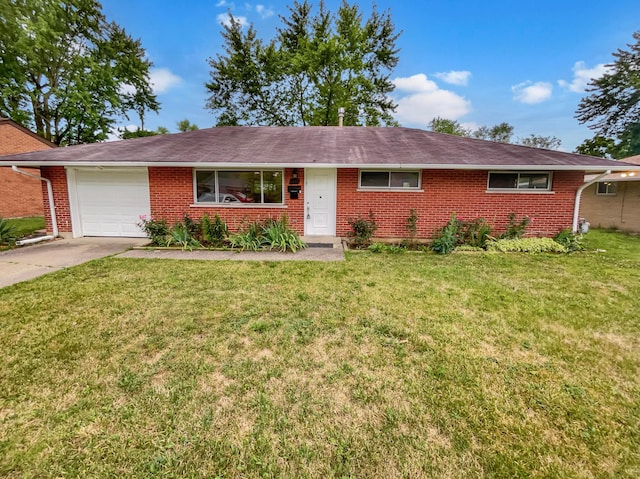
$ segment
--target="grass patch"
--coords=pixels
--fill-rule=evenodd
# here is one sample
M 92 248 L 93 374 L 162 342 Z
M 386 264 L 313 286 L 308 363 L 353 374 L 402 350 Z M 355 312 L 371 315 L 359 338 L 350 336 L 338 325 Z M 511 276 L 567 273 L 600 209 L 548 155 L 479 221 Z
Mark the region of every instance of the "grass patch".
M 7 222 L 14 228 L 16 237 L 18 238 L 32 234 L 38 230 L 45 229 L 45 221 L 44 217 L 40 216 L 33 216 L 35 217 L 30 217 L 7 219 Z
M 105 258 L 0 290 L 0 476 L 13 477 L 501 477 L 638 477 L 640 473 L 640 323 L 637 315 L 640 293 L 640 238 L 594 230 L 587 237 L 588 247 L 608 252 L 565 255 L 393 255 L 353 254 L 343 263 L 212 262 Z

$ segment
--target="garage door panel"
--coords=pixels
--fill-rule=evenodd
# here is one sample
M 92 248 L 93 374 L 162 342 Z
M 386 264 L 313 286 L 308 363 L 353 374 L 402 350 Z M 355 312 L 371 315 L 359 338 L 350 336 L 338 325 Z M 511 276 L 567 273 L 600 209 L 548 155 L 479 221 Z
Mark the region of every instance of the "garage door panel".
M 148 176 L 146 168 L 116 171 L 102 170 L 80 170 L 76 172 L 76 179 L 79 214 L 83 236 L 107 236 L 144 237 L 145 235 L 137 226 L 141 215 L 149 215 L 150 209 Z

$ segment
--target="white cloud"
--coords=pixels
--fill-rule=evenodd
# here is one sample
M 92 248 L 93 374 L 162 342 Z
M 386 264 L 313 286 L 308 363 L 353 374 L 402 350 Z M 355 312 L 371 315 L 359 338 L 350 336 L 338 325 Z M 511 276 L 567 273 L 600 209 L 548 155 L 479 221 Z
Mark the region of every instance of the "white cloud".
M 169 69 L 163 68 L 152 68 L 150 71 L 150 82 L 155 94 L 161 94 L 166 92 L 173 87 L 182 83 L 182 78 L 172 73 Z
M 276 13 L 271 9 L 264 6 L 265 5 L 258 4 L 257 6 L 256 4 L 256 9 L 257 13 L 261 16 L 262 20 L 270 17 L 274 15 Z
M 588 84 L 592 79 L 597 79 L 601 77 L 606 73 L 610 73 L 611 69 L 607 68 L 606 64 L 598 64 L 592 68 L 587 68 L 584 61 L 578 61 L 573 66 L 574 78 L 570 83 L 564 80 L 559 80 L 558 83 L 561 87 L 565 88 L 573 92 L 582 93 L 585 91 Z
M 553 88 L 551 84 L 547 82 L 540 82 L 532 83 L 530 80 L 511 87 L 514 94 L 514 100 L 521 102 L 521 103 L 532 104 L 540 103 L 551 98 Z
M 231 16 L 227 13 L 221 13 L 216 16 L 217 22 L 223 25 L 227 26 L 231 26 Z M 240 23 L 241 27 L 248 25 L 248 19 L 244 16 L 234 16 L 234 19 Z
M 393 80 L 397 90 L 407 94 L 397 99 L 398 106 L 396 113 L 398 121 L 402 124 L 424 127 L 435 117 L 440 117 L 455 120 L 470 112 L 471 108 L 471 102 L 453 92 L 442 89 L 433 81 L 428 79 L 425 74 L 421 73 L 408 77 L 400 77 Z
M 138 130 L 140 126 L 131 124 L 129 125 L 125 125 L 115 126 L 111 128 L 110 132 L 109 132 L 105 141 L 109 142 L 122 140 L 121 136 L 124 131 L 134 132 Z
M 227 0 L 220 0 L 216 3 L 216 7 L 232 6 L 234 4 L 229 4 L 225 1 Z
M 471 76 L 471 72 L 467 71 L 450 71 L 448 72 L 441 72 L 434 74 L 435 77 L 440 79 L 447 83 L 455 85 L 464 86 L 468 85 L 468 81 Z

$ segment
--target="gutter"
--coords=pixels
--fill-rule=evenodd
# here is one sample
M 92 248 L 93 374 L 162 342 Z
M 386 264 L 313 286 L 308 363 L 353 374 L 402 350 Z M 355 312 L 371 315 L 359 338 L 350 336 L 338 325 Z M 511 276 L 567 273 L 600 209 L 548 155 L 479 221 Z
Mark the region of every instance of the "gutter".
M 56 238 L 59 233 L 55 211 L 55 207 L 53 194 L 51 181 L 49 179 L 20 170 L 16 165 L 12 165 L 12 170 L 22 175 L 37 179 L 45 182 L 47 186 L 47 190 L 53 233 L 52 235 L 15 242 L 19 245 L 28 244 Z
M 572 227 L 572 233 L 578 233 L 579 210 L 582 192 L 588 187 L 597 182 L 603 178 L 611 174 L 612 169 L 609 169 L 579 187 L 576 193 L 574 208 Z

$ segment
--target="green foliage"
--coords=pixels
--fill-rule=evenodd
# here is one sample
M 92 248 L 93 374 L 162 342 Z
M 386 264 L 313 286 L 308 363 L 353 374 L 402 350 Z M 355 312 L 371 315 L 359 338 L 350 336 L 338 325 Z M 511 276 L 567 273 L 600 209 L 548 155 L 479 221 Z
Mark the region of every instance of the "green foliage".
M 188 214 L 184 213 L 182 219 L 182 223 L 188 232 L 190 236 L 195 238 L 199 238 L 201 234 L 201 228 L 200 223 L 190 218 Z
M 263 249 L 276 249 L 282 252 L 290 251 L 295 252 L 306 247 L 306 245 L 295 231 L 289 228 L 286 216 L 285 214 L 278 220 L 272 219 L 250 222 L 242 225 L 239 231 L 229 237 L 229 241 L 232 247 L 247 250 L 257 251 Z
M 226 223 L 221 219 L 216 212 L 213 222 L 207 214 L 204 215 L 201 222 L 202 240 L 214 247 L 219 247 L 223 246 L 229 235 L 228 227 Z
M 587 139 L 583 141 L 583 143 L 577 146 L 575 152 L 580 154 L 606 158 L 614 156 L 615 146 L 615 140 L 598 135 L 597 135 L 592 139 Z
M 462 223 L 462 235 L 461 240 L 463 244 L 478 248 L 484 248 L 492 231 L 491 226 L 482 218 L 479 218 Z
M 199 127 L 195 124 L 189 123 L 191 122 L 187 119 L 183 119 L 185 120 L 178 121 L 177 124 L 178 131 L 183 132 L 191 131 L 195 131 L 199 129 Z
M 451 217 L 448 223 L 434 234 L 434 238 L 430 246 L 431 250 L 439 254 L 450 254 L 458 245 L 462 243 L 463 232 L 461 231 L 462 227 L 462 222 L 456 218 L 455 213 L 452 213 Z
M 503 122 L 492 127 L 482 126 L 472 133 L 473 138 L 505 143 L 510 143 L 512 135 L 513 135 L 514 127 L 506 122 Z
M 155 136 L 159 133 L 156 131 L 143 130 L 138 128 L 134 131 L 122 130 L 120 135 L 121 139 L 128 139 L 144 137 Z
M 389 94 L 395 89 L 389 75 L 398 62 L 397 35 L 389 13 L 379 13 L 374 5 L 371 16 L 365 20 L 358 5 L 343 1 L 335 15 L 327 10 L 324 3 L 320 3 L 317 13 L 312 12 L 312 5 L 305 0 L 288 7 L 289 15 L 280 17 L 281 25 L 272 41 L 263 41 L 252 25 L 245 29 L 238 19 L 230 15 L 230 22 L 223 26 L 224 53 L 209 59 L 211 80 L 205 87 L 211 93 L 206 106 L 217 115 L 217 125 L 336 125 L 338 121 L 338 107 L 345 107 L 344 124 L 349 126 L 362 125 L 395 125 L 392 114 L 396 106 Z
M 554 136 L 544 136 L 532 134 L 527 137 L 520 139 L 519 143 L 524 146 L 547 149 L 553 150 L 557 150 L 561 145 L 561 140 Z
M 505 231 L 499 238 L 502 239 L 516 239 L 522 237 L 531 221 L 529 217 L 523 216 L 519 221 L 516 214 L 513 212 L 509 214 L 509 222 Z
M 12 1 L 2 0 L 0 12 L 0 115 L 8 117 L 35 131 L 41 136 L 59 145 L 94 142 L 106 139 L 117 118 L 126 118 L 130 111 L 135 111 L 142 120 L 146 111 L 158 111 L 159 105 L 150 85 L 149 70 L 152 64 L 146 57 L 140 41 L 129 36 L 122 27 L 106 19 L 98 0 L 69 0 L 62 2 L 51 0 L 32 0 Z
M 640 30 L 632 34 L 635 43 L 627 45 L 629 50 L 619 49 L 613 53 L 614 62 L 608 66 L 609 70 L 603 75 L 590 81 L 587 96 L 581 100 L 576 113 L 576 117 L 580 123 L 585 124 L 599 136 L 605 138 L 616 138 L 618 142 L 611 152 L 611 147 L 607 145 L 607 152 L 618 158 L 622 158 L 640 153 Z
M 29 217 L 7 219 L 8 224 L 12 226 L 15 230 L 14 234 L 16 238 L 18 238 L 31 235 L 37 231 L 45 228 L 45 220 L 43 216 L 35 216 Z
M 170 227 L 165 219 L 157 220 L 150 218 L 146 218 L 146 216 L 141 216 L 137 225 L 150 239 L 152 244 L 158 246 L 166 246 L 170 231 Z
M 347 221 L 351 228 L 347 235 L 350 239 L 350 244 L 357 248 L 366 248 L 370 243 L 374 233 L 377 229 L 377 226 L 373 212 L 369 211 L 368 218 L 363 217 L 360 213 L 356 218 L 348 218 Z
M 0 217 L 0 245 L 7 245 L 13 243 L 15 240 L 15 236 L 16 232 L 14 227 L 9 223 L 9 221 Z
M 402 253 L 406 252 L 406 248 L 398 245 L 385 244 L 379 242 L 375 242 L 368 246 L 368 250 L 374 253 L 390 253 L 395 254 Z
M 418 216 L 415 208 L 411 208 L 410 213 L 406 220 L 405 227 L 408 236 L 404 244 L 409 247 L 415 247 L 416 241 Z
M 584 236 L 579 233 L 575 233 L 568 229 L 566 229 L 559 232 L 554 238 L 554 240 L 566 248 L 567 252 L 581 251 L 585 249 L 584 240 Z
M 487 251 L 506 252 L 548 253 L 566 253 L 568 249 L 551 238 L 516 238 L 514 239 L 498 239 L 487 243 Z
M 193 227 L 185 222 L 178 222 L 170 229 L 168 237 L 166 241 L 166 246 L 178 246 L 183 250 L 190 250 L 201 247 L 203 245 L 192 235 Z
M 472 131 L 463 127 L 458 121 L 454 120 L 447 119 L 439 117 L 435 117 L 429 122 L 428 127 L 431 131 L 453 135 L 468 137 L 472 135 Z

